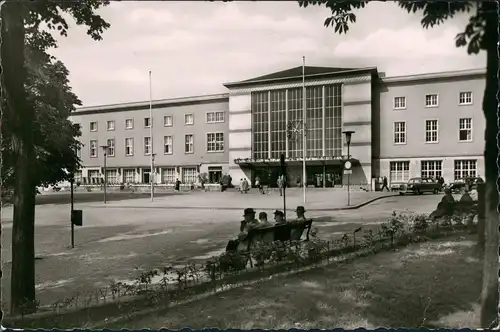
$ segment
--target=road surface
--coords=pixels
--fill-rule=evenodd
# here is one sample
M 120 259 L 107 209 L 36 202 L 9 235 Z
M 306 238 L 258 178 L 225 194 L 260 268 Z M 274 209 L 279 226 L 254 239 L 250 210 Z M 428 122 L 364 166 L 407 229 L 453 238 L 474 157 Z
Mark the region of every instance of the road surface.
M 223 252 L 228 240 L 234 238 L 238 232 L 242 211 L 226 210 L 183 210 L 154 208 L 144 209 L 133 209 L 85 208 L 87 223 L 82 227 L 76 228 L 75 236 L 76 248 L 70 249 L 70 231 L 67 209 L 62 209 L 60 205 L 48 205 L 36 206 L 36 273 L 37 295 L 42 305 L 52 303 L 60 299 L 68 298 L 76 294 L 109 285 L 112 280 L 118 281 L 133 279 L 139 274 L 138 270 L 149 270 L 170 265 L 182 265 L 189 261 L 200 262 L 211 256 Z M 399 212 L 430 213 L 436 206 L 442 195 L 425 195 L 423 196 L 402 196 L 385 198 L 359 209 L 330 212 L 311 211 L 306 214 L 313 218 L 325 216 L 331 217 L 334 222 L 312 223 L 320 238 L 327 239 L 337 238 L 346 232 L 352 232 L 356 227 L 374 228 L 389 218 L 393 210 Z M 6 304 L 10 296 L 11 242 L 11 216 L 3 215 L 5 221 L 2 233 L 3 254 L 3 300 Z M 269 216 L 273 211 L 267 211 Z

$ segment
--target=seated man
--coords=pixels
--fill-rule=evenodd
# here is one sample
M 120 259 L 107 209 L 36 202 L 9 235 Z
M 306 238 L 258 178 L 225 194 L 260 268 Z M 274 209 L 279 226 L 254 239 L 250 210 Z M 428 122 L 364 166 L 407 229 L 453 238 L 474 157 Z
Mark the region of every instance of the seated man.
M 296 211 L 297 217 L 295 221 L 293 221 L 291 222 L 298 223 L 302 223 L 306 221 L 307 220 L 305 216 L 305 212 L 306 212 L 305 208 L 302 206 L 297 206 Z
M 274 219 L 277 225 L 286 223 L 286 220 L 284 218 L 284 213 L 282 211 L 278 210 L 277 209 L 274 213 Z
M 272 226 L 272 225 L 267 219 L 267 213 L 265 212 L 260 212 L 259 215 L 259 223 L 258 227 L 260 227 L 260 228 Z
M 247 235 L 249 230 L 259 225 L 259 221 L 255 219 L 256 211 L 252 208 L 246 208 L 244 211 L 244 220 L 240 224 L 240 232 L 238 235 L 238 239 L 230 240 L 226 248 L 226 251 L 233 251 L 237 250 L 239 244 L 245 239 Z
M 305 216 L 305 212 L 306 212 L 305 208 L 303 206 L 299 206 L 296 208 L 296 212 L 297 216 L 296 220 L 289 222 L 296 225 L 305 223 L 307 220 Z M 293 228 L 291 232 L 291 240 L 294 241 L 299 241 L 301 237 L 304 230 L 303 228 Z

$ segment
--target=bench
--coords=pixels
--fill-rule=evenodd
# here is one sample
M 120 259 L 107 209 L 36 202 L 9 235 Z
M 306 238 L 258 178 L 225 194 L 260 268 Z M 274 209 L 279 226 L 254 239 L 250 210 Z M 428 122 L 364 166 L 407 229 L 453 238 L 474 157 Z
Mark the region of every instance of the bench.
M 268 244 L 277 241 L 281 242 L 292 241 L 300 241 L 300 240 L 305 230 L 306 232 L 304 241 L 309 241 L 309 236 L 312 224 L 312 219 L 309 219 L 304 222 L 298 223 L 293 222 L 280 224 L 267 227 L 251 229 L 244 240 L 239 242 L 237 251 L 247 255 L 247 262 L 250 261 L 250 266 L 253 267 L 253 263 L 250 254 L 254 246 L 260 243 Z

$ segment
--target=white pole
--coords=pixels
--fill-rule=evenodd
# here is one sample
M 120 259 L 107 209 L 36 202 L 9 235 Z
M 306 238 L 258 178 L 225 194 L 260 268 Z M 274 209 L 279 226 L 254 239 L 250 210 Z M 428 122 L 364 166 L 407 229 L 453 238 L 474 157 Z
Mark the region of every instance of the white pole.
M 149 71 L 149 95 L 150 103 L 149 107 L 150 119 L 150 146 L 151 144 L 150 151 L 150 156 L 151 168 L 150 172 L 151 196 L 151 201 L 155 200 L 154 199 L 154 164 L 153 143 L 153 124 L 152 103 L 152 86 L 151 71 Z
M 306 203 L 306 191 L 307 183 L 306 162 L 306 155 L 307 157 L 306 150 L 306 143 L 307 145 L 306 136 L 306 118 L 307 120 L 306 113 L 306 97 L 305 74 L 305 56 L 303 56 L 303 72 L 302 70 L 303 76 L 302 74 L 303 82 L 303 126 L 302 130 L 303 136 L 303 187 L 303 201 L 305 205 Z

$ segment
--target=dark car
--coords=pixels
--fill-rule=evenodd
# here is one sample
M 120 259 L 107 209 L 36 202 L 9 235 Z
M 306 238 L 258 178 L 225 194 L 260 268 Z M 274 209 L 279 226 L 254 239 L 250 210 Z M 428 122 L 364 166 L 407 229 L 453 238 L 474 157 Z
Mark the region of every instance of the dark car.
M 400 195 L 409 194 L 407 193 L 416 194 L 422 194 L 426 192 L 437 194 L 440 190 L 440 186 L 438 182 L 431 178 L 411 178 L 407 184 L 400 185 L 399 191 Z
M 453 192 L 458 193 L 462 193 L 465 191 L 467 184 L 469 187 L 468 191 L 469 190 L 475 189 L 477 188 L 477 184 L 484 183 L 484 180 L 480 177 L 466 177 L 461 179 L 460 179 L 451 184 L 450 188 Z

